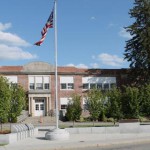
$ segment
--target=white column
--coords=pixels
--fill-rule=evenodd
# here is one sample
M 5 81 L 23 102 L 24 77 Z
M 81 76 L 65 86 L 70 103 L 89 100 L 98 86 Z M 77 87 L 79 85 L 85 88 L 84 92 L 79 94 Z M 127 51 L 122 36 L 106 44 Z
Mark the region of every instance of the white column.
M 30 106 L 31 108 L 30 103 L 30 96 L 28 99 L 28 103 L 29 107 L 28 105 L 29 114 L 31 114 L 31 110 Z

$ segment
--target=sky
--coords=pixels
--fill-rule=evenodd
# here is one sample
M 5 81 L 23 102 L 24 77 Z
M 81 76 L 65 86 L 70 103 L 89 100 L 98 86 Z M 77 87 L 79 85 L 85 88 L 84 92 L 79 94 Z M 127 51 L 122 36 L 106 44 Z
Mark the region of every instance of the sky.
M 129 63 L 124 60 L 124 54 L 126 43 L 132 36 L 123 28 L 132 24 L 133 20 L 128 13 L 131 8 L 133 8 L 133 4 L 134 0 L 57 0 L 57 16 L 58 58 L 58 66 L 74 66 L 80 68 L 95 68 L 110 69 L 129 68 Z M 33 44 L 41 39 L 41 32 L 53 8 L 54 0 L 1 0 L 0 11 L 0 66 L 20 66 L 25 65 L 31 62 L 41 61 L 51 64 L 55 64 L 54 32 L 54 28 L 50 28 L 42 45 L 38 46 Z

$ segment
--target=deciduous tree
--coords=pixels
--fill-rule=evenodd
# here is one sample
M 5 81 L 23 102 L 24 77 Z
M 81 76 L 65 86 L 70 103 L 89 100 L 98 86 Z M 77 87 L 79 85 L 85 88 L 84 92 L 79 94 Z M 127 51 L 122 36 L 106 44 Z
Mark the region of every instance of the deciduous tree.
M 87 108 L 91 116 L 91 118 L 93 121 L 93 127 L 94 125 L 94 121 L 96 121 L 99 117 L 100 113 L 102 113 L 103 109 L 103 102 L 104 98 L 102 93 L 101 90 L 95 89 L 90 90 L 87 94 L 86 98 L 86 102 Z
M 81 103 L 81 96 L 76 94 L 73 94 L 70 101 L 69 102 L 67 108 L 66 116 L 68 119 L 73 121 L 73 125 L 74 127 L 74 122 L 78 120 L 78 118 L 79 120 L 82 112 Z

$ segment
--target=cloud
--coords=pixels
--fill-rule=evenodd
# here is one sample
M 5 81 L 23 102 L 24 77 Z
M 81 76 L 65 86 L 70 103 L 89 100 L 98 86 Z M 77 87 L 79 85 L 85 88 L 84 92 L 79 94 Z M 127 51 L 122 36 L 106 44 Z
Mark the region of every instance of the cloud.
M 30 44 L 24 40 L 20 38 L 20 37 L 16 35 L 11 33 L 5 32 L 0 31 L 0 43 L 3 43 L 8 45 L 19 46 L 29 46 Z
M 65 65 L 67 66 L 72 67 L 75 67 L 75 65 L 71 63 L 69 64 Z
M 4 31 L 12 27 L 11 23 L 4 23 L 6 24 L 0 23 L 0 60 L 19 60 L 30 59 L 34 59 L 38 57 L 34 54 L 32 54 L 30 53 L 25 51 L 21 48 L 19 47 L 27 47 L 31 45 L 26 41 L 17 35 L 9 32 Z
M 78 68 L 88 68 L 88 66 L 84 64 L 79 64 L 75 66 Z
M 108 27 L 108 29 L 118 26 L 118 24 L 110 23 L 109 23 L 107 27 Z
M 89 19 L 93 20 L 96 20 L 96 17 L 93 16 Z
M 12 47 L 2 44 L 0 44 L 0 59 L 3 60 L 15 60 L 30 59 L 34 59 L 38 57 L 36 55 L 32 55 L 31 53 L 23 51 L 21 48 L 16 47 Z
M 95 59 L 104 65 L 116 67 L 120 67 L 125 61 L 124 62 L 123 58 L 121 58 L 116 55 L 112 55 L 105 53 L 101 53 L 103 54 L 100 54 L 96 57 L 95 55 Z
M 121 29 L 119 33 L 119 37 L 120 36 L 124 38 L 131 39 L 133 37 L 130 35 L 131 34 L 127 32 L 126 29 L 122 28 Z
M 84 64 L 80 63 L 82 64 L 75 65 L 71 63 L 66 65 L 67 66 L 79 68 L 88 68 L 88 66 Z
M 8 29 L 12 27 L 11 23 L 2 24 L 0 21 L 0 31 L 3 31 Z
M 99 68 L 99 64 L 97 63 L 92 63 L 89 65 L 93 68 Z

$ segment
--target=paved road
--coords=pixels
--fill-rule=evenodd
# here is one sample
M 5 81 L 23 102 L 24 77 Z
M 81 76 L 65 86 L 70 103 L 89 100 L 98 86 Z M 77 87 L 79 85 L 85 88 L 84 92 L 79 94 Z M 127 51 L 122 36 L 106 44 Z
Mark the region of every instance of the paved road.
M 122 145 L 118 145 L 112 146 L 114 145 L 107 147 L 104 148 L 100 147 L 94 147 L 82 148 L 79 150 L 150 150 L 150 142 L 148 143 L 144 142 L 146 143 L 140 143 L 134 144 L 136 143 L 130 144 Z M 78 149 L 74 149 L 72 150 L 76 150 Z

